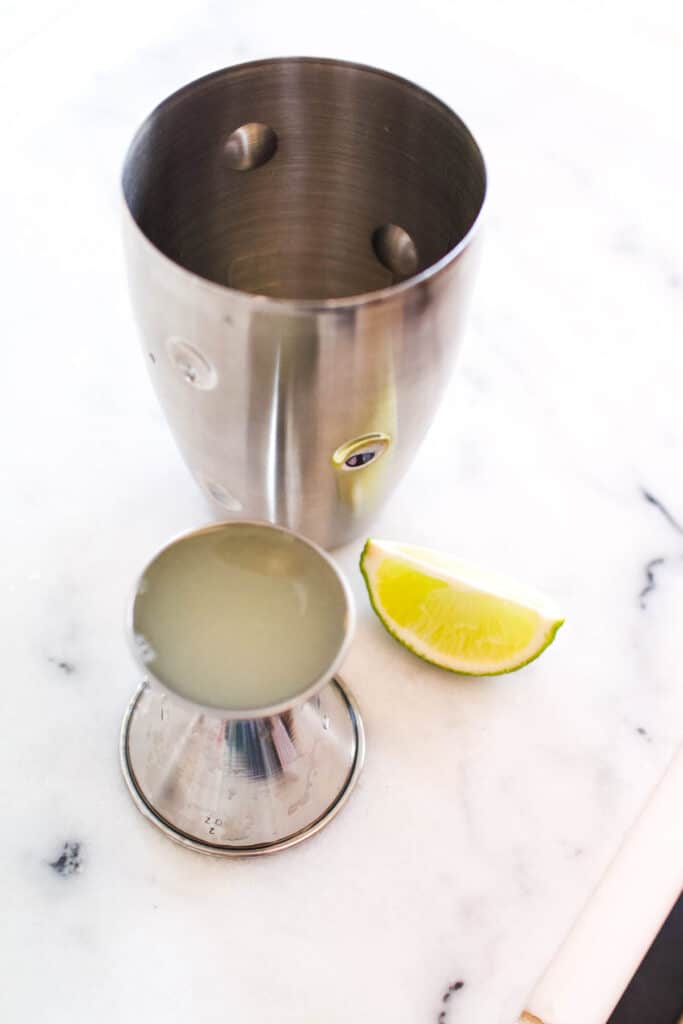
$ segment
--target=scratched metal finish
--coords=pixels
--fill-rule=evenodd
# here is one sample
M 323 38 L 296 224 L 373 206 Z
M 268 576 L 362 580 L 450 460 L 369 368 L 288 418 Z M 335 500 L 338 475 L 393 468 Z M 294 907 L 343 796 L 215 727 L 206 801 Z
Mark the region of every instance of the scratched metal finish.
M 124 167 L 125 235 L 131 293 L 155 389 L 186 462 L 221 518 L 234 513 L 285 524 L 330 547 L 360 535 L 409 465 L 434 415 L 458 350 L 476 262 L 474 240 L 486 189 L 485 166 L 475 141 L 458 116 L 431 95 L 402 79 L 368 67 L 315 59 L 281 59 L 228 68 L 179 90 L 152 113 L 132 142 Z M 389 440 L 349 466 L 334 460 L 336 450 L 377 435 Z

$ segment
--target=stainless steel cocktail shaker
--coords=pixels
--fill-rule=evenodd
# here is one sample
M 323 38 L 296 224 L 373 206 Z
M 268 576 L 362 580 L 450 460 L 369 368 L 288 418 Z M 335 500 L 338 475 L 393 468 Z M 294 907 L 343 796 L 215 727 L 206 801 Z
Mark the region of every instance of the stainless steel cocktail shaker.
M 123 173 L 126 248 L 132 298 L 156 391 L 185 460 L 219 516 L 262 519 L 289 526 L 330 548 L 361 534 L 412 460 L 436 410 L 459 346 L 474 269 L 474 236 L 485 194 L 485 167 L 477 144 L 461 120 L 439 100 L 406 80 L 371 68 L 338 61 L 298 58 L 260 61 L 223 70 L 184 87 L 161 104 L 146 120 L 131 143 Z

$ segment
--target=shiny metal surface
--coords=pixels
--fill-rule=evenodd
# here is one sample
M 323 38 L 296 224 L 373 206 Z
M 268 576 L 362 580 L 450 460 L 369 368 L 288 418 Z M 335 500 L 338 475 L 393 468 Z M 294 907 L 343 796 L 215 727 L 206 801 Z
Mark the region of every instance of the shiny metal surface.
M 335 61 L 301 58 L 264 61 L 228 68 L 179 90 L 152 113 L 133 140 L 124 165 L 125 235 L 131 294 L 155 388 L 182 454 L 218 514 L 239 513 L 288 525 L 330 547 L 359 535 L 410 464 L 438 405 L 459 345 L 475 267 L 475 236 L 487 184 L 480 149 L 460 119 L 440 101 L 407 81 L 372 68 Z M 391 439 L 380 459 L 370 459 L 351 475 L 333 463 L 334 452 L 374 432 Z
M 194 712 L 159 688 L 144 682 L 125 715 L 121 736 L 121 762 L 124 776 L 140 812 L 171 838 L 196 851 L 228 856 L 265 854 L 289 847 L 316 833 L 336 815 L 348 798 L 362 768 L 365 746 L 362 722 L 355 701 L 336 679 L 299 707 L 281 715 L 249 720 L 231 720 L 199 709 Z
M 331 568 L 330 585 L 339 588 L 343 632 L 340 647 L 333 653 L 327 672 L 289 700 L 251 712 L 203 705 L 175 692 L 161 677 L 150 673 L 144 648 L 135 640 L 135 599 L 145 586 L 145 570 L 137 580 L 128 611 L 127 631 L 134 657 L 147 676 L 125 713 L 121 735 L 121 761 L 123 774 L 138 808 L 171 838 L 200 851 L 233 856 L 272 852 L 297 843 L 322 828 L 344 804 L 362 768 L 365 746 L 362 722 L 357 706 L 336 675 L 352 637 L 355 620 L 352 598 L 347 583 L 330 557 L 307 538 L 297 538 Z M 245 525 L 271 532 L 290 533 L 287 529 L 269 524 L 226 522 L 197 529 L 172 540 L 150 559 L 149 565 L 171 546 L 204 534 L 224 530 L 233 534 Z

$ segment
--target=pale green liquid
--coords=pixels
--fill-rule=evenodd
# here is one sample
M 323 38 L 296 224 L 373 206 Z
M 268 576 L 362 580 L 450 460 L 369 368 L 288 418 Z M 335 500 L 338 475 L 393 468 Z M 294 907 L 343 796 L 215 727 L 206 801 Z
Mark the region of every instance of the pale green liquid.
M 308 545 L 294 537 L 267 527 L 234 524 L 215 528 L 178 541 L 160 553 L 145 571 L 134 606 L 133 629 L 151 673 L 168 687 L 192 701 L 230 710 L 256 710 L 293 698 L 327 673 L 341 646 L 346 632 L 346 604 L 341 584 L 331 567 Z

